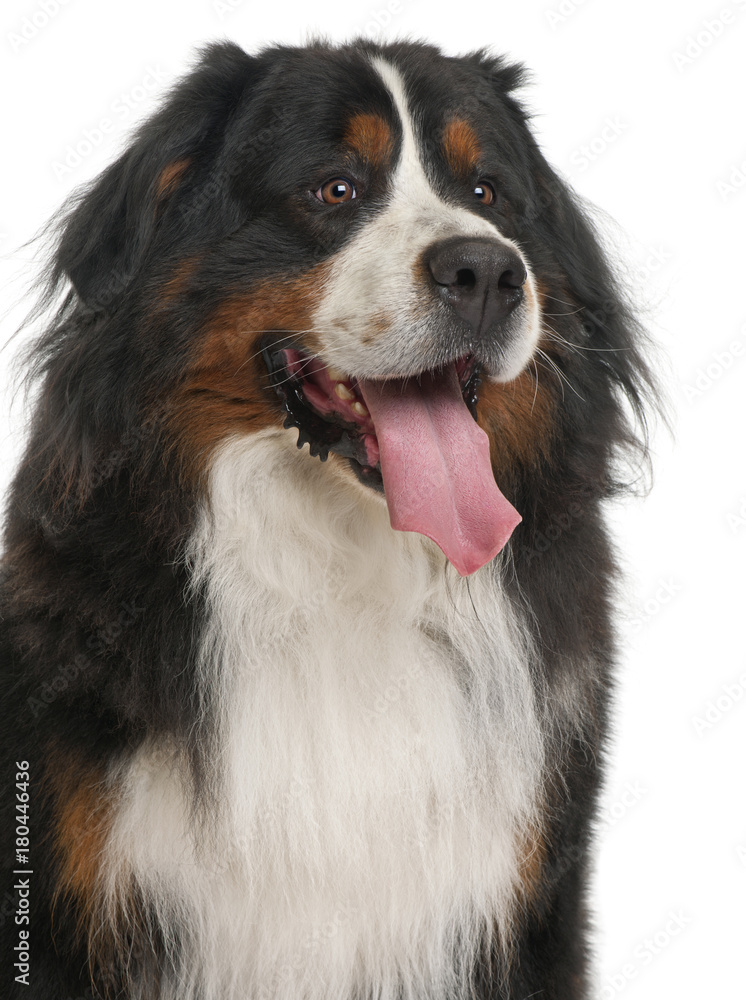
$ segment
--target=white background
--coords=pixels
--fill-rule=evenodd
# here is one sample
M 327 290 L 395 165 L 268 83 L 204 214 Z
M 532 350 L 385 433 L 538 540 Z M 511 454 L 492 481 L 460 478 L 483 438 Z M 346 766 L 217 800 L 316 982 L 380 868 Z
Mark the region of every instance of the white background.
M 320 1 L 302 6 L 253 0 L 69 0 L 5 1 L 0 18 L 0 83 L 3 100 L 0 223 L 1 340 L 8 341 L 25 311 L 18 302 L 33 256 L 21 248 L 73 188 L 97 174 L 121 149 L 134 122 L 149 113 L 167 85 L 189 65 L 196 47 L 210 38 L 230 37 L 251 51 L 270 41 L 301 43 L 316 30 L 340 40 L 358 33 L 425 38 L 455 54 L 486 45 L 529 64 L 534 77 L 525 99 L 536 113 L 534 128 L 550 161 L 614 221 L 616 242 L 662 351 L 664 376 L 675 413 L 675 437 L 657 435 L 655 488 L 649 497 L 612 511 L 628 578 L 626 605 L 619 609 L 623 640 L 615 735 L 593 897 L 598 938 L 599 1000 L 745 996 L 742 956 L 746 886 L 746 659 L 743 648 L 746 482 L 743 405 L 746 347 L 743 234 L 746 230 L 746 0 L 718 4 L 695 0 L 536 0 L 457 3 L 450 0 Z M 4 492 L 22 442 L 25 410 L 7 391 L 0 411 L 0 486 Z M 7 390 L 7 372 L 18 338 L 0 352 L 0 375 Z

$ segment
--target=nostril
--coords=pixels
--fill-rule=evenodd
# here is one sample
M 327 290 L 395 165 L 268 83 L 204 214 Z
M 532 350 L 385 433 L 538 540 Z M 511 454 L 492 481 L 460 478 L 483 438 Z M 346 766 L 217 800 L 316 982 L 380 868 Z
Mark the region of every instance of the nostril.
M 527 276 L 525 269 L 515 270 L 509 269 L 502 272 L 498 280 L 498 290 L 508 291 L 522 288 Z
M 457 270 L 455 285 L 468 289 L 473 289 L 477 283 L 477 279 L 474 271 L 467 268 Z

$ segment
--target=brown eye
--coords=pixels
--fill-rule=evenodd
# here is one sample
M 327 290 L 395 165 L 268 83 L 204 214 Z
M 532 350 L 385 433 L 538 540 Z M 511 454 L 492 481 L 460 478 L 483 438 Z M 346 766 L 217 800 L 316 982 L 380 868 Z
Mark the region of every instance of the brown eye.
M 337 204 L 351 200 L 356 197 L 356 192 L 352 183 L 346 179 L 337 177 L 325 182 L 315 193 L 317 198 L 322 201 L 329 204 Z
M 480 181 L 474 188 L 474 195 L 483 205 L 492 205 L 496 199 L 496 193 L 492 185 L 488 182 L 484 181 Z

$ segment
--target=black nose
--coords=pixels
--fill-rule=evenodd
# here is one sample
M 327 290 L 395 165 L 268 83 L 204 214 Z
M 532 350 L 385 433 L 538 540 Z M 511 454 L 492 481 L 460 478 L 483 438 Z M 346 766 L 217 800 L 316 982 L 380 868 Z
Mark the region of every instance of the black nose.
M 442 299 L 453 307 L 458 316 L 467 322 L 475 333 L 482 336 L 488 334 L 518 306 L 523 298 L 523 287 L 527 274 L 523 261 L 517 252 L 503 243 L 487 238 L 470 238 L 456 237 L 436 243 L 429 250 L 425 259 Z

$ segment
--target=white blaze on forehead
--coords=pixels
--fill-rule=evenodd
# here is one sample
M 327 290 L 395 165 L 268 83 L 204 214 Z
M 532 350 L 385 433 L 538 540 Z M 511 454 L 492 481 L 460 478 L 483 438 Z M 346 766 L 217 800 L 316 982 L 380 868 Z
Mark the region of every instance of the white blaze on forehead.
M 442 199 L 433 188 L 424 168 L 418 140 L 415 134 L 415 125 L 404 90 L 404 82 L 399 71 L 383 59 L 375 58 L 373 64 L 391 94 L 402 128 L 402 135 L 400 155 L 392 187 L 391 208 L 400 211 L 407 210 L 406 221 L 412 221 L 420 229 L 427 229 L 427 233 L 414 234 L 423 245 L 427 244 L 434 235 L 440 235 L 439 230 L 450 235 L 496 236 L 495 229 L 485 220 L 461 207 L 452 205 Z
M 488 238 L 513 249 L 524 259 L 518 247 L 482 216 L 443 199 L 432 186 L 422 162 L 424 157 L 400 72 L 387 61 L 376 56 L 371 62 L 390 93 L 402 130 L 398 160 L 391 181 L 387 206 L 334 258 L 313 323 L 323 345 L 322 355 L 331 363 L 360 377 L 416 374 L 424 369 L 428 351 L 433 352 L 432 321 L 440 303 L 423 288 L 422 278 L 414 268 L 427 246 L 449 237 Z M 528 265 L 524 304 L 516 312 L 516 319 L 524 328 L 506 363 L 508 377 L 513 377 L 526 364 L 538 340 L 538 318 L 534 280 Z

